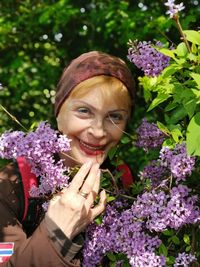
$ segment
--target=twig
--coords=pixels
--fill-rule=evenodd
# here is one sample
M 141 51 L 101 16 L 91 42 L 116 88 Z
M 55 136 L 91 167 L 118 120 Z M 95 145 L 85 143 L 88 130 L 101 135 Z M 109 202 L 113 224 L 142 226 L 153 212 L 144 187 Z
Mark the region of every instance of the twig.
M 14 116 L 5 108 L 0 104 L 0 107 L 5 111 L 7 115 L 9 115 L 11 119 L 21 126 L 25 131 L 28 131 L 28 129 L 20 123 L 18 119 Z

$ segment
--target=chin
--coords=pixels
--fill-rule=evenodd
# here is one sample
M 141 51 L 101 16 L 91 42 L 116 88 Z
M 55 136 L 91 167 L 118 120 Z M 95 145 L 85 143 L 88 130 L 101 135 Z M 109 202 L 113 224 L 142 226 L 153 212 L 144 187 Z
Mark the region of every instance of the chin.
M 92 161 L 94 163 L 99 163 L 100 165 L 104 162 L 105 158 L 105 156 L 101 157 L 103 156 L 86 156 L 82 157 L 79 157 L 79 160 L 78 161 L 82 164 L 87 163 L 85 162 Z

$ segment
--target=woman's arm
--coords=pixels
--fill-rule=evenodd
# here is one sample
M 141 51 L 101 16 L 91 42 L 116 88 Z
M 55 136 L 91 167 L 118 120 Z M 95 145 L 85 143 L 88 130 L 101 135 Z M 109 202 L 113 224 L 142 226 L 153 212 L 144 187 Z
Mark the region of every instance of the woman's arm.
M 0 212 L 1 216 L 0 221 L 0 242 L 15 242 L 15 248 L 14 253 L 8 262 L 0 266 L 25 267 L 29 266 L 40 267 L 57 267 L 80 266 L 80 262 L 73 258 L 80 249 L 82 245 L 76 242 L 77 237 L 94 218 L 104 210 L 106 199 L 105 192 L 101 192 L 99 204 L 94 207 L 93 204 L 99 190 L 100 176 L 99 165 L 86 164 L 82 166 L 68 188 L 64 189 L 61 196 L 54 198 L 51 202 L 45 218 L 37 228 L 31 237 L 27 239 L 25 234 L 19 221 L 17 215 L 20 211 L 19 191 L 17 177 L 9 172 L 6 168 L 0 174 Z M 89 192 L 86 199 L 78 191 Z
M 17 175 L 15 173 L 14 165 L 10 164 L 3 169 L 0 173 L 0 242 L 14 242 L 14 253 L 6 263 L 1 263 L 1 267 L 8 266 L 18 267 L 36 266 L 34 267 L 51 266 L 61 267 L 70 266 L 79 266 L 79 263 L 71 263 L 71 260 L 81 247 L 81 245 L 77 245 L 69 240 L 69 253 L 63 256 L 56 245 L 59 239 L 51 230 L 52 225 L 46 219 L 40 224 L 31 237 L 27 239 L 26 234 L 23 230 L 21 224 L 18 219 L 20 213 L 20 209 L 23 205 L 20 202 L 20 194 L 23 194 Z M 66 244 L 67 237 L 64 241 Z

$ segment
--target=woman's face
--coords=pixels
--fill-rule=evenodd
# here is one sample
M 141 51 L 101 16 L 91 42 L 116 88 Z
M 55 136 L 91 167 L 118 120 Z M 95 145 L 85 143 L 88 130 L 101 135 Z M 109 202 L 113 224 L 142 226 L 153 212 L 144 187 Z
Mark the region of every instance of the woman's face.
M 70 97 L 66 99 L 61 108 L 57 118 L 58 128 L 62 133 L 67 135 L 71 140 L 71 150 L 67 153 L 70 157 L 63 156 L 66 160 L 66 165 L 73 166 L 78 163 L 82 164 L 88 161 L 99 162 L 97 163 L 102 164 L 111 148 L 115 146 L 119 141 L 125 128 L 129 112 L 128 108 L 121 106 L 115 102 L 113 95 L 107 96 L 103 95 L 97 85 L 95 88 L 90 89 L 84 96 L 78 97 Z M 70 158 L 76 159 L 74 161 Z

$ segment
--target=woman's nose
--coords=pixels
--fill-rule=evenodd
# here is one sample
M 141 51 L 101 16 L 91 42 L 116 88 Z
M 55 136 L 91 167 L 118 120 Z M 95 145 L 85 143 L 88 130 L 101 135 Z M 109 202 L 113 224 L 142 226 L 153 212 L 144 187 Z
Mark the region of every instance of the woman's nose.
M 104 125 L 104 121 L 101 119 L 96 119 L 92 120 L 92 121 L 89 128 L 89 133 L 93 135 L 94 137 L 99 138 L 104 137 L 106 134 L 105 126 Z

